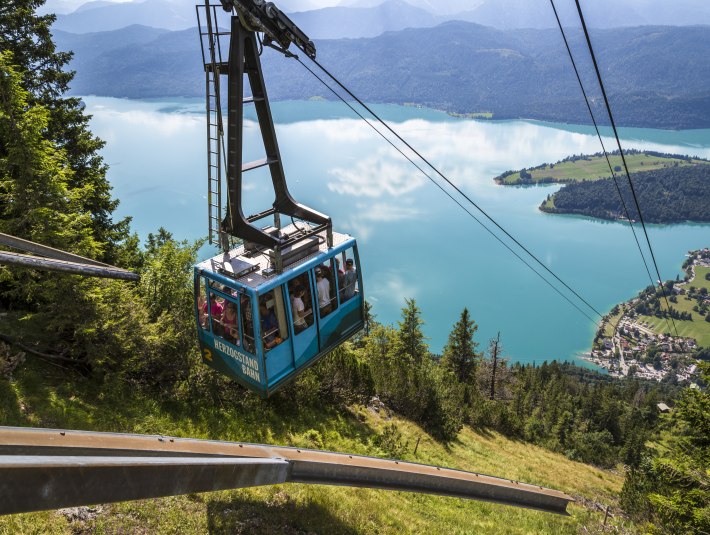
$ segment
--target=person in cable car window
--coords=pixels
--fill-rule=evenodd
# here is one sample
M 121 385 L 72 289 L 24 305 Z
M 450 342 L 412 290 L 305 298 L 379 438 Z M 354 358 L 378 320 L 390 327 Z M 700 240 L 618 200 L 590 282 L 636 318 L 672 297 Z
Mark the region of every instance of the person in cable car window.
M 198 298 L 199 324 L 201 328 L 206 329 L 207 325 L 206 300 L 204 296 L 201 292 Z
M 346 259 L 346 270 L 344 276 L 344 299 L 347 300 L 353 297 L 355 293 L 356 289 L 357 277 L 357 273 L 355 268 L 353 259 Z
M 261 322 L 262 338 L 265 349 L 270 349 L 276 346 L 281 341 L 277 335 L 277 327 L 278 329 L 276 318 L 274 312 L 268 308 L 265 301 L 261 301 L 260 306 L 260 316 Z
M 325 316 L 331 311 L 330 302 L 330 285 L 321 268 L 316 271 L 316 274 L 318 299 L 321 316 Z
M 212 326 L 213 332 L 217 334 L 221 334 L 221 326 L 220 324 L 223 311 L 223 306 L 218 302 L 216 294 L 210 292 L 209 300 L 209 304 L 205 303 L 203 306 L 203 311 L 206 315 L 209 308 L 212 319 Z
M 227 302 L 223 312 L 222 323 L 224 330 L 224 338 L 228 341 L 236 345 L 239 345 L 238 332 L 238 321 L 236 304 L 231 301 Z
M 303 287 L 299 286 L 294 288 L 292 300 L 292 307 L 294 322 L 294 329 L 297 333 L 302 331 L 308 327 L 307 323 L 305 319 L 306 309 L 303 301 L 304 291 Z

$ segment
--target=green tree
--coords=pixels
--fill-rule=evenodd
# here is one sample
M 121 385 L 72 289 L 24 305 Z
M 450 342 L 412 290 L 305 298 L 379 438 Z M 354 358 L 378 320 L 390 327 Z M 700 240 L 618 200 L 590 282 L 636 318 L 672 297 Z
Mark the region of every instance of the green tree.
M 451 371 L 459 382 L 464 383 L 469 383 L 474 375 L 477 361 L 481 357 L 475 350 L 479 343 L 474 342 L 474 336 L 478 328 L 477 324 L 470 317 L 468 309 L 464 307 L 459 319 L 454 325 L 443 352 L 442 365 Z
M 420 364 L 423 360 L 429 356 L 428 346 L 425 341 L 426 339 L 421 328 L 424 322 L 421 318 L 421 311 L 416 304 L 415 299 L 405 299 L 406 304 L 402 311 L 402 318 L 398 323 L 399 328 L 397 337 L 398 347 L 396 348 L 400 356 L 416 364 Z
M 637 519 L 651 520 L 661 533 L 710 533 L 710 450 L 710 392 L 688 388 L 684 390 L 677 403 L 673 426 L 667 446 L 662 449 L 648 450 L 637 469 L 632 468 L 626 476 L 620 502 L 628 514 Z M 700 363 L 701 379 L 707 383 L 710 379 L 710 363 Z
M 112 222 L 112 214 L 119 202 L 111 198 L 111 187 L 105 176 L 106 167 L 98 151 L 103 147 L 104 143 L 90 132 L 88 125 L 90 117 L 84 113 L 84 105 L 79 98 L 68 98 L 64 96 L 75 73 L 65 69 L 71 58 L 71 53 L 57 51 L 51 35 L 51 26 L 56 17 L 52 15 L 38 16 L 35 11 L 44 4 L 44 0 L 5 0 L 0 5 L 0 50 L 12 52 L 12 62 L 20 78 L 20 85 L 27 92 L 26 103 L 28 109 L 38 106 L 46 110 L 46 123 L 41 131 L 45 139 L 64 152 L 66 167 L 72 172 L 67 175 L 67 189 L 82 192 L 73 201 L 78 204 L 77 210 L 89 218 L 94 241 L 97 247 L 91 254 L 107 261 L 121 263 L 133 257 L 122 250 L 126 247 L 137 248 L 137 241 L 129 237 L 129 218 L 116 223 Z
M 84 188 L 72 188 L 73 171 L 68 164 L 65 151 L 57 148 L 45 136 L 50 113 L 41 105 L 30 106 L 28 92 L 22 88 L 21 75 L 13 65 L 12 53 L 0 52 L 0 231 L 87 256 L 97 256 L 102 246 L 93 236 L 91 214 L 83 210 Z M 66 287 L 71 279 L 65 276 L 38 274 L 32 271 L 2 268 L 0 272 L 0 294 L 10 303 L 32 306 L 66 300 L 71 293 Z M 53 312 L 61 314 L 61 310 L 51 308 Z M 51 279 L 52 284 L 43 284 Z

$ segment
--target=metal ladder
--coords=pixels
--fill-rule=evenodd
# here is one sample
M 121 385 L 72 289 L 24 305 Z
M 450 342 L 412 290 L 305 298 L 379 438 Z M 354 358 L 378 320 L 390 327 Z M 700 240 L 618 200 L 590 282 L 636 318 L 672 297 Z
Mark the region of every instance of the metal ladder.
M 224 133 L 220 89 L 220 70 L 226 72 L 228 64 L 223 61 L 220 37 L 230 37 L 230 31 L 219 31 L 216 6 L 210 5 L 207 0 L 206 4 L 196 6 L 202 55 L 205 72 L 206 89 L 207 139 L 208 183 L 208 213 L 209 243 L 225 247 L 228 237 L 223 231 L 221 225 L 225 217 L 222 199 L 223 168 L 224 150 Z

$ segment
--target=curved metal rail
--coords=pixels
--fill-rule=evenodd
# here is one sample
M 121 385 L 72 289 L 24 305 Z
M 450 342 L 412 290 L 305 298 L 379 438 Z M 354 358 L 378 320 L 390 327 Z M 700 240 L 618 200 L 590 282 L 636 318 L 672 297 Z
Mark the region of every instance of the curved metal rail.
M 426 493 L 486 501 L 564 514 L 571 497 L 559 491 L 471 472 L 401 461 L 305 449 L 244 443 L 186 439 L 172 437 L 26 428 L 0 427 L 0 515 L 66 507 L 290 482 L 362 487 Z
M 0 251 L 0 265 L 4 264 L 33 269 L 61 272 L 91 277 L 100 277 L 135 281 L 139 281 L 139 275 L 130 271 L 103 263 L 81 256 L 6 234 L 0 232 L 0 245 L 23 251 L 34 253 L 41 256 L 35 256 L 5 251 Z

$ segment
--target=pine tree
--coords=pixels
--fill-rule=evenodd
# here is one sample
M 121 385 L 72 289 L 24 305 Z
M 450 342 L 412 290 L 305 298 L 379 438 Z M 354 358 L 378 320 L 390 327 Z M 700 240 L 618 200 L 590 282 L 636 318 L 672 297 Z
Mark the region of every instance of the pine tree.
M 80 190 L 82 194 L 75 199 L 79 213 L 89 214 L 94 241 L 100 247 L 93 255 L 111 263 L 131 256 L 120 249 L 120 243 L 129 240 L 129 218 L 114 224 L 112 214 L 119 202 L 111 198 L 111 187 L 106 178 L 106 167 L 98 151 L 104 146 L 104 142 L 94 136 L 90 131 L 88 125 L 90 117 L 84 113 L 84 106 L 80 99 L 64 97 L 75 74 L 65 69 L 73 54 L 57 51 L 51 35 L 51 25 L 56 17 L 52 15 L 37 16 L 36 9 L 44 4 L 44 0 L 4 0 L 0 5 L 0 50 L 11 52 L 14 69 L 21 75 L 21 87 L 28 92 L 27 107 L 42 106 L 47 112 L 47 122 L 43 130 L 44 137 L 58 149 L 63 149 L 67 166 L 72 172 L 68 177 L 67 186 L 69 190 Z M 131 240 L 131 246 L 135 247 L 135 240 Z
M 87 255 L 96 255 L 98 246 L 91 233 L 91 216 L 81 208 L 84 189 L 68 187 L 73 178 L 73 172 L 68 164 L 65 151 L 58 149 L 44 137 L 50 113 L 46 108 L 40 105 L 29 106 L 30 94 L 21 87 L 21 74 L 12 66 L 13 60 L 11 52 L 1 52 L 0 57 L 0 201 L 0 228 L 4 232 L 56 247 Z
M 473 339 L 478 327 L 474 320 L 471 319 L 467 308 L 464 308 L 459 319 L 454 325 L 443 352 L 442 365 L 454 373 L 459 382 L 464 383 L 469 383 L 475 372 L 477 361 L 480 356 L 476 351 L 477 344 Z
M 414 299 L 405 299 L 406 305 L 402 310 L 402 320 L 398 322 L 399 329 L 397 342 L 400 355 L 417 364 L 421 364 L 429 354 L 428 349 L 422 329 L 424 322 L 421 318 L 421 310 L 418 308 Z

